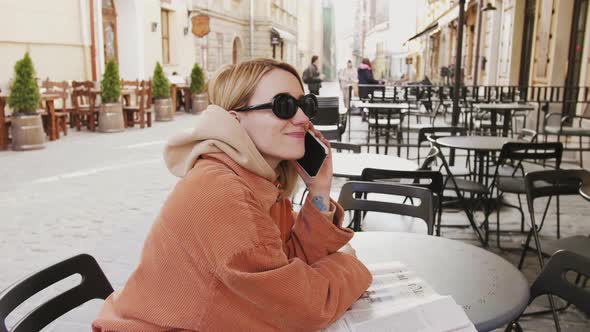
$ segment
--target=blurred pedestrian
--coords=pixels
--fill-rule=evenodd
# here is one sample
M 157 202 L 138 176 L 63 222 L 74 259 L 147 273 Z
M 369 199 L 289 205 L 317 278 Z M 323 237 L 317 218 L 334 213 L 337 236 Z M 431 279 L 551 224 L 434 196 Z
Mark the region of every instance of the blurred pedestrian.
M 349 107 L 350 97 L 352 97 L 352 94 L 350 94 L 349 89 L 350 86 L 354 86 L 358 81 L 358 76 L 357 72 L 353 66 L 352 61 L 348 59 L 346 67 L 341 70 L 339 76 L 339 81 L 343 96 L 345 107 L 347 110 Z
M 367 85 L 371 84 L 376 85 L 382 83 L 379 81 L 374 79 L 371 64 L 369 58 L 363 58 L 359 67 L 357 71 L 359 87 L 359 96 L 361 99 L 365 99 L 369 98 L 369 94 L 373 94 L 374 88 L 370 87 L 363 87 L 360 85 Z
M 175 70 L 171 75 L 167 77 L 170 83 L 171 84 L 180 85 L 184 85 L 187 83 L 186 82 L 183 77 L 179 75 Z M 176 98 L 177 102 L 176 103 L 176 108 L 178 108 L 174 111 L 178 111 L 181 105 L 184 105 L 183 98 L 183 94 L 182 89 L 177 89 L 176 92 Z M 190 96 L 185 97 L 189 99 L 190 102 Z
M 305 69 L 302 75 L 302 79 L 308 86 L 309 92 L 315 95 L 319 95 L 319 90 L 321 86 L 322 79 L 318 67 L 319 61 L 319 57 L 316 55 L 312 55 L 311 62 L 307 69 Z

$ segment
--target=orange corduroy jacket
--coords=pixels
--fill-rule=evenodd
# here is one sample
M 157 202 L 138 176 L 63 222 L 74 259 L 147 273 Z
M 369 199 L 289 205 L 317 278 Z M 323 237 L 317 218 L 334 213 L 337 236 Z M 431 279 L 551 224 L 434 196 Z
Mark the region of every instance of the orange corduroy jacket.
M 337 251 L 353 237 L 351 230 L 341 228 L 343 210 L 334 202 L 330 202 L 336 210 L 332 219 L 318 210 L 307 200 L 298 214 L 294 216 L 289 199 L 280 198 L 280 192 L 274 183 L 246 169 L 222 152 L 203 155 L 181 181 L 180 180 L 164 205 L 146 240 L 139 264 L 123 288 L 110 295 L 92 326 L 95 332 L 121 331 L 315 331 L 327 326 L 343 314 L 371 283 L 371 275 L 362 263 L 354 257 Z

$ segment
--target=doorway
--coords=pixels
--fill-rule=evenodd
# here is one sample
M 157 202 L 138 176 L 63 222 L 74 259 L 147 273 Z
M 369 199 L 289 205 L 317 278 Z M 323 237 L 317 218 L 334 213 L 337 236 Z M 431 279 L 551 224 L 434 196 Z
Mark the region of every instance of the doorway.
M 525 9 L 524 24 L 522 42 L 520 70 L 519 73 L 519 86 L 523 87 L 528 86 L 529 82 L 531 63 L 533 56 L 532 52 L 533 48 L 532 49 L 534 38 L 534 30 L 536 10 L 536 0 L 526 0 Z
M 588 7 L 588 0 L 575 0 L 573 13 L 568 56 L 568 65 L 566 78 L 565 82 L 566 92 L 564 108 L 564 115 L 575 115 L 577 102 L 576 102 L 578 95 L 578 89 L 583 58 L 582 58 L 584 46 L 584 39 L 586 28 L 586 23 Z M 572 102 L 567 102 L 568 99 Z

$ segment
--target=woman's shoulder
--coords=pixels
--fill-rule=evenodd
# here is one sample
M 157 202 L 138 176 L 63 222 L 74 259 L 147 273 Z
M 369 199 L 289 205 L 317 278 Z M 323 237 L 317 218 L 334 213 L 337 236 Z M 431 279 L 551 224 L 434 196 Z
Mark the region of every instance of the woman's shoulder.
M 201 195 L 212 195 L 245 194 L 247 190 L 247 186 L 237 173 L 227 165 L 220 161 L 215 159 L 203 158 L 205 159 L 199 159 L 195 165 L 181 181 L 180 180 L 177 186 L 192 188 Z

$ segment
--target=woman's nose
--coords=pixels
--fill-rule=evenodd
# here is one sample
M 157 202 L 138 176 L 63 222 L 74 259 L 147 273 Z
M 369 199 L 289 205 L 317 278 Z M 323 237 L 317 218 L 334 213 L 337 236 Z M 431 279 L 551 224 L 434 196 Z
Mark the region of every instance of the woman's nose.
M 296 113 L 292 119 L 291 122 L 295 125 L 300 125 L 305 124 L 310 121 L 309 117 L 303 112 L 301 108 L 298 108 Z

